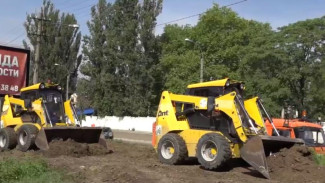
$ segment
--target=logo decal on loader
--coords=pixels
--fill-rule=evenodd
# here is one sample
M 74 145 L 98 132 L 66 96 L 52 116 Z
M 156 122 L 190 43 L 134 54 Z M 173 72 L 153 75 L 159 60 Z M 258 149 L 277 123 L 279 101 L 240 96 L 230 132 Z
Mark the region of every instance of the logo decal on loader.
M 158 117 L 163 116 L 167 116 L 168 114 L 168 110 L 164 111 L 166 112 L 160 111 L 158 113 Z

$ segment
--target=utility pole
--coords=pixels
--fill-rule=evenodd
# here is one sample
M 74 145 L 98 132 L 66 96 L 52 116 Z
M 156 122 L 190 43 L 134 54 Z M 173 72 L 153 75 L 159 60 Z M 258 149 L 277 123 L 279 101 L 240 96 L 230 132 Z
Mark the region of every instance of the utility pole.
M 39 65 L 40 49 L 41 36 L 42 24 L 42 12 L 40 12 L 39 15 L 41 21 L 38 21 L 37 30 L 37 38 L 35 52 L 35 58 L 33 66 L 34 66 L 33 69 L 33 84 L 39 83 L 38 82 L 38 75 Z
M 38 17 L 31 17 L 34 19 L 35 25 L 37 21 L 37 31 L 36 35 L 35 33 L 33 34 L 37 36 L 36 40 L 35 53 L 35 57 L 33 65 L 33 84 L 39 83 L 38 82 L 39 65 L 40 61 L 40 47 L 42 34 L 43 26 L 43 22 L 46 21 L 50 21 L 50 19 L 45 19 L 44 16 L 43 8 L 42 7 Z

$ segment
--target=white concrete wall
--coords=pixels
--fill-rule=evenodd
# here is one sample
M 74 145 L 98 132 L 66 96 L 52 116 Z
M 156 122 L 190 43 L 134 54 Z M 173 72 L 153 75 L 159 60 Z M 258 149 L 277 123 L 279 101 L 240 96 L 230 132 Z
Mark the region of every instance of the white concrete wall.
M 130 130 L 146 132 L 152 132 L 152 124 L 155 122 L 156 118 L 154 117 L 134 117 L 124 116 L 126 117 L 107 116 L 102 118 L 95 116 L 86 116 L 86 119 L 82 121 L 82 126 L 88 127 L 92 126 L 101 127 L 110 127 L 111 129 L 124 130 Z

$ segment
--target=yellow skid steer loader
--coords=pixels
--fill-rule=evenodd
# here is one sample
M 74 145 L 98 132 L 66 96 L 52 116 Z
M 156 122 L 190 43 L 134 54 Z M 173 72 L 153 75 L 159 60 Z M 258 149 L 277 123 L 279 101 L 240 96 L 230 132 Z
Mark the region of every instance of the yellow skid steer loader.
M 102 133 L 102 128 L 88 127 L 81 127 L 77 117 L 74 107 L 69 100 L 63 101 L 61 88 L 58 84 L 44 83 L 40 83 L 28 87 L 22 88 L 20 98 L 5 95 L 2 107 L 1 116 L 0 143 L 0 150 L 8 150 L 16 147 L 22 151 L 26 151 L 36 146 L 38 149 L 45 150 L 49 149 L 49 142 L 55 139 L 62 139 L 64 140 L 71 139 L 77 142 L 84 143 L 99 143 L 106 148 L 109 148 Z
M 235 81 L 227 79 L 212 81 L 189 85 L 185 95 L 179 95 L 164 91 L 161 96 L 156 118 L 153 128 L 152 144 L 158 153 L 158 158 L 162 163 L 171 164 L 178 164 L 188 157 L 196 157 L 201 165 L 207 169 L 220 169 L 230 158 L 242 158 L 268 179 L 270 179 L 266 158 L 270 153 L 279 151 L 281 148 L 293 146 L 295 144 L 303 144 L 303 140 L 268 136 L 266 130 L 261 114 L 254 114 L 260 112 L 256 102 L 258 98 L 254 98 L 245 102 L 242 96 L 244 86 L 242 82 Z

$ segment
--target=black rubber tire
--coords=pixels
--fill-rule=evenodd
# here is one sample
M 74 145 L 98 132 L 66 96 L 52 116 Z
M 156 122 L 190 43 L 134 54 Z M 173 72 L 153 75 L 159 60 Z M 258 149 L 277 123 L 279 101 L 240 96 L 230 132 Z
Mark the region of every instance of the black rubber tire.
M 5 142 L 4 141 L 1 147 L 0 145 L 0 149 L 1 151 L 14 149 L 16 147 L 17 143 L 17 137 L 15 132 L 13 128 L 7 127 L 6 128 L 2 128 L 0 131 L 0 138 L 4 138 Z
M 106 127 L 104 128 L 103 128 L 102 132 L 104 136 L 105 139 L 113 139 L 114 137 L 113 131 L 110 129 L 112 128 Z
M 18 144 L 17 148 L 21 151 L 25 152 L 34 147 L 35 147 L 35 140 L 38 133 L 38 128 L 33 125 L 24 125 L 18 130 L 17 137 L 17 144 Z M 26 139 L 21 139 L 23 135 L 24 137 L 25 135 Z
M 226 162 L 231 158 L 232 154 L 229 143 L 224 136 L 221 135 L 216 133 L 209 133 L 202 136 L 197 144 L 196 155 L 200 164 L 206 169 L 210 170 L 214 170 L 219 168 L 225 165 Z M 204 150 L 205 148 L 208 144 L 210 144 L 217 147 L 216 157 L 210 159 L 212 160 L 207 160 L 207 158 L 202 151 L 202 147 Z
M 188 156 L 188 153 L 185 141 L 183 139 L 180 135 L 173 133 L 167 133 L 169 134 L 165 134 L 160 140 L 158 144 L 158 157 L 160 161 L 161 162 L 165 164 L 173 165 L 182 163 Z M 166 155 L 162 155 L 165 154 L 161 151 L 163 151 L 166 144 L 167 143 L 168 143 L 172 145 L 174 149 L 174 151 L 170 158 L 166 158 Z

